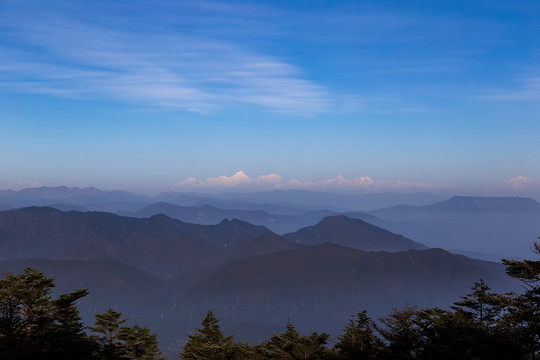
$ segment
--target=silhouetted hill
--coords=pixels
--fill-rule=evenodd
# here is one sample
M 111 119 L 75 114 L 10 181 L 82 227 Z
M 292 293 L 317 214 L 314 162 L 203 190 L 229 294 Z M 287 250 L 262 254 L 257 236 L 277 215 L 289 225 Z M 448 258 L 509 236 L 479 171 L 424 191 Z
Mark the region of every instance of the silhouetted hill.
M 235 218 L 249 222 L 258 224 L 265 223 L 272 223 L 276 219 L 271 215 L 264 211 L 251 211 L 231 209 L 221 209 L 208 205 L 193 207 L 188 207 L 176 205 L 168 203 L 161 202 L 149 205 L 138 211 L 129 215 L 140 217 L 149 217 L 160 213 L 179 220 L 186 222 L 201 224 L 216 224 L 225 219 L 231 219 Z
M 392 252 L 410 249 L 424 249 L 428 247 L 397 234 L 392 233 L 386 230 L 359 219 L 353 219 L 343 215 L 326 217 L 316 225 L 301 229 L 293 233 L 285 234 L 284 237 L 292 242 L 308 245 L 318 245 L 326 243 L 330 243 L 337 244 L 348 247 L 368 251 L 379 251 L 383 250 Z
M 37 258 L 86 260 L 91 259 L 109 259 L 133 266 L 158 276 L 169 277 L 184 275 L 198 269 L 209 271 L 226 262 L 240 257 L 244 254 L 259 253 L 263 247 L 255 240 L 270 232 L 267 228 L 250 224 L 236 219 L 223 221 L 217 225 L 201 225 L 185 223 L 162 215 L 139 219 L 100 212 L 63 212 L 56 209 L 44 207 L 32 207 L 16 210 L 0 212 L 0 260 L 7 260 Z M 275 245 L 277 249 L 283 249 L 286 241 L 278 238 Z M 247 248 L 243 249 L 240 245 L 229 248 L 233 243 L 240 242 L 246 247 L 253 246 L 253 249 Z
M 240 240 L 248 238 L 255 238 L 263 236 L 266 232 L 272 232 L 264 226 L 254 225 L 244 221 L 236 219 L 230 220 L 226 219 L 214 226 L 209 225 L 200 227 L 204 230 L 198 236 L 203 239 L 220 247 L 228 246 Z
M 405 194 L 393 193 L 367 193 L 357 194 L 353 193 L 347 194 L 325 192 L 306 190 L 288 189 L 286 190 L 278 189 L 268 191 L 248 193 L 227 193 L 220 196 L 224 199 L 249 201 L 255 203 L 275 203 L 284 202 L 301 206 L 307 206 L 320 209 L 328 209 L 341 212 L 349 210 L 357 211 L 360 210 L 365 211 L 400 204 L 423 205 L 429 204 L 444 199 L 437 195 L 429 193 L 409 193 Z
M 426 206 L 400 206 L 377 210 L 370 213 L 381 219 L 380 224 L 390 231 L 397 232 L 423 243 L 431 247 L 442 247 L 450 250 L 457 249 L 461 251 L 489 254 L 499 254 L 499 257 L 526 257 L 529 253 L 530 242 L 538 236 L 540 220 L 540 204 L 530 198 L 502 197 L 470 197 L 458 196 L 446 201 Z
M 335 245 L 326 244 L 318 246 L 292 250 L 286 250 L 249 258 L 227 266 L 197 285 L 189 295 L 190 302 L 207 302 L 227 324 L 233 325 L 236 321 L 249 319 L 278 324 L 284 323 L 288 317 L 301 328 L 307 331 L 319 330 L 322 323 L 327 330 L 337 332 L 350 314 L 366 309 L 375 316 L 388 313 L 392 308 L 404 306 L 408 303 L 420 306 L 444 306 L 449 305 L 467 292 L 474 282 L 483 279 L 495 289 L 504 290 L 517 289 L 516 284 L 506 277 L 503 265 L 470 259 L 464 256 L 451 254 L 441 249 L 415 250 L 394 253 L 382 252 L 366 252 Z
M 89 291 L 89 295 L 79 302 L 79 307 L 81 314 L 88 318 L 93 318 L 94 313 L 104 311 L 116 304 L 122 305 L 122 310 L 127 314 L 136 313 L 141 314 L 168 304 L 173 293 L 172 289 L 163 281 L 149 274 L 130 266 L 107 260 L 62 260 L 31 259 L 27 260 L 0 261 L 0 274 L 9 273 L 21 273 L 25 268 L 29 267 L 37 269 L 55 280 L 56 287 L 53 291 L 57 294 L 61 294 L 86 287 Z
M 146 196 L 126 191 L 104 191 L 91 187 L 83 188 L 61 186 L 57 187 L 44 187 L 28 188 L 17 191 L 8 190 L 0 191 L 0 202 L 7 204 L 14 208 L 18 208 L 32 206 L 49 206 L 54 205 L 73 206 L 77 206 L 92 210 L 105 211 L 110 211 L 127 210 L 134 211 L 139 209 L 150 202 L 150 198 Z
M 141 217 L 149 217 L 158 214 L 163 214 L 175 219 L 185 222 L 200 224 L 217 224 L 226 219 L 237 219 L 245 221 L 251 224 L 263 226 L 278 234 L 288 233 L 317 223 L 327 216 L 340 214 L 338 212 L 327 210 L 321 210 L 302 213 L 284 215 L 284 214 L 277 215 L 269 213 L 265 211 L 255 210 L 223 209 L 208 205 L 187 207 L 162 202 L 149 205 L 137 212 L 118 212 L 119 215 Z M 354 213 L 354 217 L 374 221 L 378 220 L 374 216 L 366 213 Z

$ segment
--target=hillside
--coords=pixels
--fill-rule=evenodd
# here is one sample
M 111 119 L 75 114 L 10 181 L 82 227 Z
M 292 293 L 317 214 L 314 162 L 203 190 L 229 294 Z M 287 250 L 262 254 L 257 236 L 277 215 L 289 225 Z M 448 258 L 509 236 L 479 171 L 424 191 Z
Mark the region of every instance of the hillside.
M 455 196 L 448 200 L 429 205 L 418 206 L 408 205 L 401 205 L 375 211 L 372 213 L 381 213 L 394 211 L 397 212 L 439 212 L 443 211 L 450 212 L 502 212 L 517 213 L 540 212 L 540 204 L 533 199 L 520 197 L 483 197 L 461 196 Z
M 440 247 L 451 250 L 458 249 L 459 251 L 486 254 L 495 259 L 506 257 L 522 258 L 528 256 L 531 239 L 535 239 L 540 232 L 540 204 L 529 198 L 503 197 L 465 197 L 461 196 L 427 206 L 398 206 L 369 212 L 381 220 L 377 223 L 392 232 L 397 232 L 423 243 L 431 247 Z
M 517 289 L 516 284 L 507 278 L 502 265 L 471 259 L 464 256 L 454 255 L 440 249 L 414 250 L 394 253 L 382 252 L 366 252 L 335 245 L 326 244 L 302 249 L 280 251 L 239 261 L 220 270 L 196 286 L 188 297 L 193 302 L 207 301 L 227 324 L 231 325 L 244 319 L 262 323 L 284 323 L 289 317 L 304 330 L 314 331 L 321 323 L 336 333 L 350 314 L 366 309 L 376 317 L 408 303 L 420 306 L 444 306 L 453 302 L 468 291 L 475 281 L 483 279 L 495 289 L 504 290 Z
M 0 212 L 0 260 L 7 260 L 37 258 L 86 260 L 91 259 L 109 259 L 133 266 L 158 276 L 167 277 L 183 275 L 198 269 L 214 269 L 216 265 L 239 257 L 241 253 L 250 253 L 249 249 L 238 250 L 238 254 L 231 250 L 225 251 L 226 247 L 237 241 L 258 238 L 270 231 L 266 228 L 249 224 L 238 220 L 225 220 L 217 225 L 208 226 L 185 223 L 162 215 L 158 215 L 142 219 L 120 216 L 108 213 L 94 212 L 64 212 L 51 208 L 32 207 L 17 210 Z M 255 242 L 248 242 L 245 246 L 260 246 Z
M 353 219 L 343 215 L 326 217 L 316 225 L 301 229 L 293 233 L 285 234 L 284 237 L 290 241 L 295 243 L 309 245 L 318 245 L 326 243 L 331 243 L 362 250 L 369 251 L 379 251 L 383 250 L 392 252 L 410 249 L 426 249 L 427 247 L 421 244 L 397 234 L 392 233 L 386 230 L 359 219 Z

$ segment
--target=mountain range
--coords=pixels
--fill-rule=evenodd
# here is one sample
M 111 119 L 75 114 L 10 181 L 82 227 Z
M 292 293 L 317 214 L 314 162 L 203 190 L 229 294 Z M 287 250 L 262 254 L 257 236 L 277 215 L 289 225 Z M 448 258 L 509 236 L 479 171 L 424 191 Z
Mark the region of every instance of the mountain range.
M 458 249 L 471 253 L 484 254 L 486 258 L 494 260 L 504 257 L 517 258 L 527 257 L 530 253 L 530 244 L 540 233 L 540 205 L 534 199 L 505 197 L 500 198 L 486 197 L 466 197 L 458 196 L 445 201 L 425 206 L 399 206 L 371 211 L 370 214 L 375 216 L 373 223 L 392 231 L 421 242 L 430 247 L 441 247 L 451 250 Z M 348 215 L 354 217 L 354 213 Z
M 458 197 L 428 205 L 401 205 L 368 212 L 321 210 L 294 213 L 287 203 L 276 202 L 269 205 L 290 209 L 292 213 L 276 215 L 263 210 L 227 209 L 208 205 L 184 206 L 121 192 L 102 193 L 97 190 L 41 189 L 36 192 L 63 209 L 36 206 L 0 211 L 0 272 L 19 272 L 29 266 L 37 268 L 56 279 L 58 293 L 88 287 L 91 294 L 80 302 L 81 313 L 89 324 L 94 314 L 113 306 L 135 321 L 147 325 L 160 334 L 163 349 L 175 356 L 187 332 L 197 326 L 210 306 L 222 321 L 225 330 L 234 331 L 238 339 L 256 342 L 281 329 L 289 317 L 303 332 L 327 330 L 337 335 L 350 313 L 367 309 L 375 318 L 408 303 L 420 306 L 447 306 L 467 292 L 474 282 L 483 279 L 497 291 L 520 290 L 506 275 L 502 264 L 477 260 L 432 247 L 458 248 L 465 245 L 488 252 L 501 250 L 497 246 L 500 237 L 483 238 L 474 244 L 475 230 L 494 233 L 514 221 L 530 231 L 538 224 L 538 204 L 531 199 Z M 114 212 L 90 211 L 85 196 L 99 195 L 114 201 L 133 204 Z M 22 196 L 12 193 L 0 193 L 0 202 Z M 245 204 L 257 204 L 243 195 L 233 198 Z M 535 236 L 526 239 L 525 254 Z M 291 231 L 275 232 L 276 224 Z M 33 192 L 22 192 L 31 201 Z M 65 201 L 70 192 L 73 203 Z M 261 202 L 267 194 L 254 198 Z M 165 194 L 174 201 L 176 194 Z

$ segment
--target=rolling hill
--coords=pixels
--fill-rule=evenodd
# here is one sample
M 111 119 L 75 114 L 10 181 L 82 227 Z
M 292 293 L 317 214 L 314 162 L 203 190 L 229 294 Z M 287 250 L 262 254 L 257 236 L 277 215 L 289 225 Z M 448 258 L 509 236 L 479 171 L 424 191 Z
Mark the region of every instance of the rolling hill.
M 343 215 L 326 217 L 316 225 L 301 229 L 293 233 L 285 234 L 284 237 L 290 241 L 295 243 L 309 245 L 318 245 L 326 243 L 331 243 L 362 250 L 369 251 L 379 251 L 383 250 L 392 252 L 410 249 L 426 249 L 426 246 L 404 237 L 381 228 L 359 219 L 353 219 Z

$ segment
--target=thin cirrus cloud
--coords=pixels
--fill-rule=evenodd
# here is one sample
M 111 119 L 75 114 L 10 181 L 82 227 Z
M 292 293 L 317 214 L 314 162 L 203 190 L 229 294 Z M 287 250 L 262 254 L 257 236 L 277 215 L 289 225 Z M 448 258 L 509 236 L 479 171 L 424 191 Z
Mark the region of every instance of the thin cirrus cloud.
M 0 50 L 5 60 L 0 69 L 4 79 L 0 83 L 4 87 L 9 87 L 21 92 L 48 94 L 54 96 L 111 98 L 157 106 L 176 108 L 199 113 L 211 113 L 232 103 L 243 103 L 263 107 L 277 112 L 308 116 L 329 112 L 333 105 L 333 94 L 325 87 L 302 77 L 302 72 L 298 67 L 280 59 L 253 51 L 232 42 L 191 35 L 176 35 L 153 33 L 137 34 L 55 16 L 44 16 L 40 21 L 30 18 L 22 21 L 2 19 L 1 23 L 11 41 Z
M 518 88 L 510 90 L 503 90 L 495 91 L 489 94 L 482 96 L 483 99 L 497 101 L 540 101 L 540 75 L 535 76 L 531 76 L 523 81 L 521 86 Z

